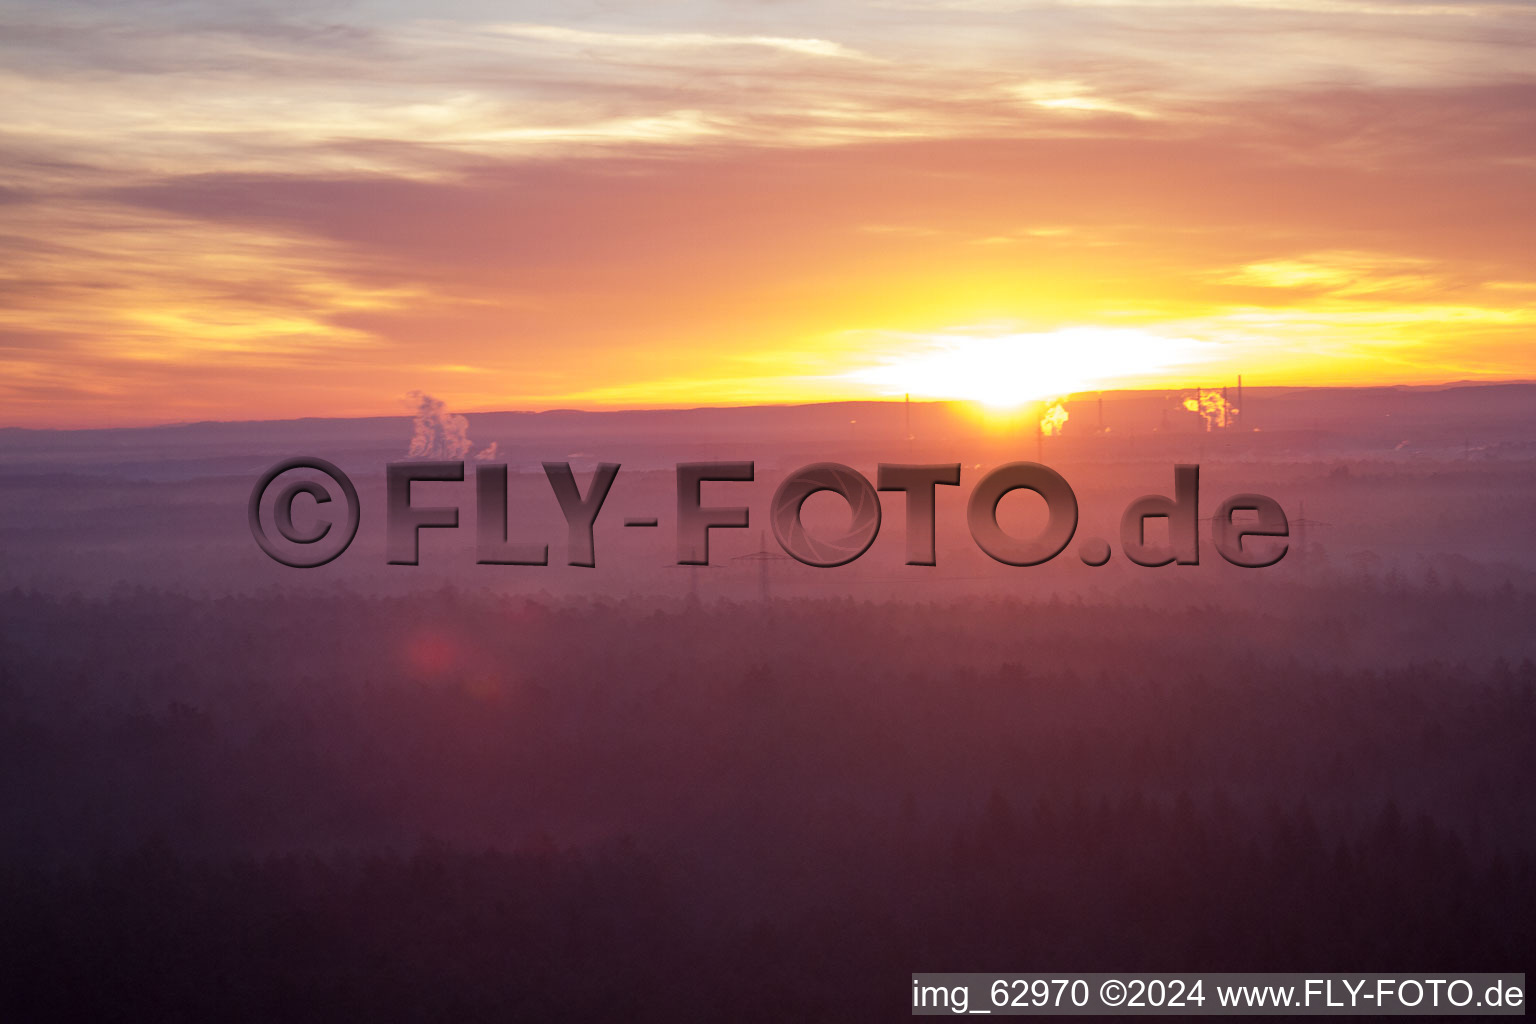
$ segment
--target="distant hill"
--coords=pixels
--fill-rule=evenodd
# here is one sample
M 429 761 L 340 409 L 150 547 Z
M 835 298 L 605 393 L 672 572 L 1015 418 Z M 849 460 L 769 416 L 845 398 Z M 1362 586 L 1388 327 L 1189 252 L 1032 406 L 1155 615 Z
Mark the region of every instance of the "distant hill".
M 906 437 L 909 414 L 913 433 L 932 438 L 967 435 L 978 429 L 976 412 L 964 403 L 912 402 L 909 411 L 900 399 L 796 405 L 614 411 L 555 410 L 540 412 L 504 411 L 466 413 L 475 444 L 558 439 L 564 445 L 587 442 L 680 443 L 747 441 L 772 442 Z M 1247 387 L 1233 424 L 1247 431 L 1328 431 L 1377 436 L 1402 435 L 1401 440 L 1471 438 L 1483 441 L 1528 438 L 1536 421 L 1536 382 L 1499 382 L 1410 387 Z M 0 460 L 56 452 L 200 449 L 206 452 L 289 450 L 296 443 L 365 448 L 406 446 L 412 433 L 410 415 L 389 417 L 335 418 L 191 423 L 159 426 L 77 430 L 0 428 Z M 1117 434 L 1197 431 L 1201 423 L 1181 405 L 1192 389 L 1083 392 L 1068 398 L 1065 436 L 1095 433 L 1100 425 Z M 1228 400 L 1237 404 L 1236 389 L 1228 389 Z

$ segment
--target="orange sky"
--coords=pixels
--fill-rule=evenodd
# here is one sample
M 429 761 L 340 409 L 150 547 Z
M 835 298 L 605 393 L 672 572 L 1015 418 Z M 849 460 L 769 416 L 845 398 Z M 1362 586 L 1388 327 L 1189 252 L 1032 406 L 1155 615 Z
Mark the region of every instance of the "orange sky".
M 431 391 L 457 410 L 807 401 L 889 395 L 1019 401 L 1097 387 L 1224 383 L 1387 383 L 1536 377 L 1536 62 L 1536 8 L 1529 4 L 1446 0 L 1104 0 L 841 3 L 451 4 L 51 0 L 0 7 L 0 425 L 70 426 L 407 412 L 409 390 Z

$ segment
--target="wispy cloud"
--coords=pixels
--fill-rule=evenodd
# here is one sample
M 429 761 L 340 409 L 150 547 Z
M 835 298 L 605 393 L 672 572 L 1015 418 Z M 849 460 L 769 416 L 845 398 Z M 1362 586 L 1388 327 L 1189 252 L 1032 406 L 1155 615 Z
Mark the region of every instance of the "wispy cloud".
M 445 9 L 412 0 L 244 4 L 12 0 L 0 14 L 0 401 L 102 417 L 143 415 L 144 396 L 195 417 L 233 409 L 375 411 L 376 395 L 449 387 L 465 406 L 601 401 L 780 399 L 862 384 L 847 373 L 880 362 L 870 339 L 943 336 L 958 324 L 997 323 L 1007 336 L 1044 336 L 1081 326 L 1191 339 L 1206 353 L 1306 373 L 1364 374 L 1384 349 L 1402 379 L 1452 372 L 1447 368 L 1518 365 L 1535 267 L 1529 198 L 1536 161 L 1536 14 L 1528 4 L 1397 0 L 1135 0 L 777 5 L 521 6 L 515 23 L 494 3 Z
M 763 48 L 801 56 L 870 62 L 873 58 L 854 49 L 826 39 L 760 35 L 715 34 L 696 32 L 629 32 L 597 31 L 557 25 L 520 24 L 495 24 L 487 27 L 489 33 L 567 45 L 587 54 L 607 52 L 621 54 L 627 51 L 674 54 L 717 49 Z

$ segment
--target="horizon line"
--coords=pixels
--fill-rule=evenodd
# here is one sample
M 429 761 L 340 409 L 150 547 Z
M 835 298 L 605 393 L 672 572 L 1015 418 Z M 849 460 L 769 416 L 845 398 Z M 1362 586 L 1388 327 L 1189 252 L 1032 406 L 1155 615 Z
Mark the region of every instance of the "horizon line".
M 587 408 L 559 406 L 542 409 L 481 409 L 451 410 L 461 416 L 578 414 L 585 415 L 606 415 L 630 413 L 685 413 L 713 411 L 767 409 L 804 409 L 843 405 L 884 405 L 908 402 L 923 405 L 984 405 L 972 399 L 911 398 L 905 395 L 880 398 L 857 398 L 811 402 L 720 403 L 691 406 L 636 406 Z M 82 426 L 55 426 L 39 427 L 10 424 L 0 425 L 0 431 L 21 431 L 39 433 L 174 429 L 204 426 L 230 426 L 318 421 L 335 422 L 415 418 L 412 411 L 398 413 L 336 416 L 298 416 L 270 419 L 208 419 Z M 1265 385 L 1243 384 L 1244 391 L 1358 391 L 1365 390 L 1428 391 L 1472 387 L 1492 387 L 1536 384 L 1532 378 L 1462 379 L 1434 383 Z M 1082 396 L 1122 395 L 1211 390 L 1234 384 L 1209 386 L 1197 384 L 1160 387 L 1094 389 L 1066 392 L 1056 398 L 1030 399 L 1018 405 L 1023 406 L 1078 399 Z

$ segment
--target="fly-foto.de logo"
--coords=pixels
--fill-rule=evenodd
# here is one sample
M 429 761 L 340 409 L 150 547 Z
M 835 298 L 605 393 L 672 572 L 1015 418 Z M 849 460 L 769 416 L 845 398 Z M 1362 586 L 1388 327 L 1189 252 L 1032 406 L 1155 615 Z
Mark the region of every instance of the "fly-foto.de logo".
M 826 568 L 849 564 L 870 549 L 882 526 L 879 491 L 903 492 L 906 510 L 905 561 L 914 566 L 936 565 L 936 490 L 961 485 L 961 464 L 878 464 L 875 482 L 847 465 L 823 461 L 802 467 L 779 483 L 767 512 L 774 536 L 786 554 L 807 565 Z M 333 464 L 320 458 L 298 457 L 275 464 L 255 484 L 248 503 L 249 526 L 258 545 L 275 561 L 307 569 L 327 564 L 346 550 L 356 535 L 361 516 L 360 498 L 350 477 Z M 1045 464 L 1014 461 L 991 469 L 977 481 L 967 501 L 966 522 L 973 541 L 991 558 L 1012 566 L 1034 566 L 1052 560 L 1068 547 L 1078 529 L 1078 498 L 1065 478 Z M 1145 495 L 1129 503 L 1120 518 L 1119 545 L 1126 559 L 1140 566 L 1198 565 L 1199 466 L 1174 466 L 1172 495 Z M 704 504 L 702 490 L 755 480 L 752 461 L 677 463 L 675 522 L 678 565 L 708 565 L 711 530 L 749 528 L 752 510 L 745 506 Z M 418 482 L 465 482 L 464 461 L 412 461 L 389 462 L 386 467 L 386 559 L 390 565 L 418 565 L 422 529 L 458 529 L 461 509 L 457 505 L 415 505 L 411 486 Z M 1289 523 L 1279 503 L 1263 495 L 1243 493 L 1225 498 L 1211 518 L 1211 538 L 1218 555 L 1233 565 L 1257 569 L 1278 563 L 1288 550 Z M 548 543 L 509 540 L 508 466 L 502 462 L 475 465 L 474 498 L 477 563 L 488 565 L 548 565 Z M 542 466 L 568 528 L 568 565 L 596 567 L 594 527 L 620 469 L 619 463 L 599 463 L 583 493 L 568 462 L 546 462 Z M 1004 531 L 996 513 L 1003 497 L 1016 489 L 1031 491 L 1044 500 L 1048 515 L 1044 528 L 1031 537 Z M 806 499 L 823 491 L 838 495 L 848 506 L 851 520 L 842 534 L 813 533 L 801 518 Z M 1081 541 L 1077 554 L 1086 565 L 1103 566 L 1113 557 L 1109 542 L 1098 537 Z M 318 521 L 304 529 L 295 524 L 294 507 L 303 497 L 312 501 Z M 1159 517 L 1167 521 L 1167 542 L 1149 542 L 1146 523 Z M 656 516 L 625 517 L 624 527 L 657 528 Z M 281 485 L 280 478 L 311 470 L 328 478 L 330 485 L 306 476 Z M 344 507 L 339 517 L 324 519 L 325 507 L 336 504 L 335 490 Z

